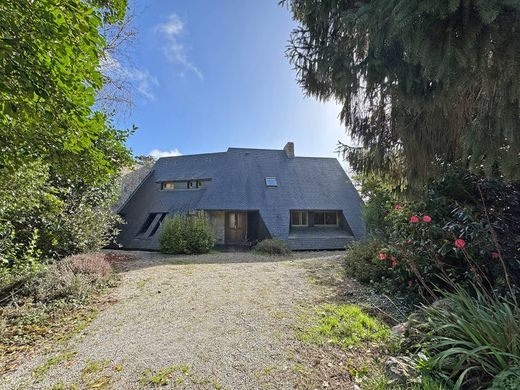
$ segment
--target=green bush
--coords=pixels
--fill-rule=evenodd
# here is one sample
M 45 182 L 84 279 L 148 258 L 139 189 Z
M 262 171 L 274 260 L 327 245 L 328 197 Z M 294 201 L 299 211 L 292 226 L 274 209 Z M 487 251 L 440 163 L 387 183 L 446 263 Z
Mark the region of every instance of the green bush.
M 199 254 L 209 252 L 214 245 L 214 236 L 212 228 L 203 214 L 199 214 L 195 216 L 177 214 L 163 221 L 161 225 L 159 240 L 161 252 L 173 254 Z
M 265 239 L 267 240 L 260 241 L 254 248 L 255 251 L 263 254 L 276 255 L 289 255 L 291 252 L 286 242 L 278 239 Z
M 382 261 L 378 259 L 378 255 L 382 246 L 381 242 L 372 240 L 367 242 L 356 242 L 347 248 L 347 252 L 345 258 L 345 271 L 346 275 L 355 279 L 363 283 L 377 282 L 392 275 L 392 269 L 388 265 L 386 261 Z
M 428 320 L 420 326 L 429 336 L 424 346 L 428 352 L 429 357 L 424 366 L 434 372 L 440 372 L 445 379 L 454 383 L 456 388 L 484 388 L 517 389 L 520 382 L 520 309 L 513 301 L 484 292 L 473 286 L 471 293 L 466 289 L 457 286 L 455 292 L 443 294 L 444 301 L 423 309 Z

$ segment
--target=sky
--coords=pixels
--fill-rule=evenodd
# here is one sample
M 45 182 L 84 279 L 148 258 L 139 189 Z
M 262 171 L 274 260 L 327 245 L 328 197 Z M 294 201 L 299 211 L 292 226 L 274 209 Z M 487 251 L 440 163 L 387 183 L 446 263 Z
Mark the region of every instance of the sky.
M 122 65 L 125 73 L 135 86 L 134 107 L 127 113 L 117 118 L 116 124 L 124 129 L 136 125 L 138 130 L 127 142 L 135 155 L 151 154 L 155 156 L 217 152 L 233 147 L 280 149 L 289 141 L 295 142 L 296 156 L 339 157 L 335 150 L 339 140 L 346 141 L 346 135 L 338 117 L 340 109 L 335 103 L 320 103 L 313 97 L 306 97 L 296 80 L 296 74 L 285 55 L 291 30 L 296 26 L 288 9 L 279 5 L 277 0 L 240 1 L 236 0 L 129 0 L 135 16 L 134 27 L 139 34 L 131 49 L 131 60 Z

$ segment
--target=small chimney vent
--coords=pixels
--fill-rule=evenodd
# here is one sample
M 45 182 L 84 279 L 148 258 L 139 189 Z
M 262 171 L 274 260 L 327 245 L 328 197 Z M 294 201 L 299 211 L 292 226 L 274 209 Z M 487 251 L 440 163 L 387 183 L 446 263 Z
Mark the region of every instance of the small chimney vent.
M 285 146 L 283 150 L 284 150 L 287 156 L 287 157 L 292 158 L 296 157 L 295 156 L 294 147 L 294 143 L 292 142 L 288 142 Z

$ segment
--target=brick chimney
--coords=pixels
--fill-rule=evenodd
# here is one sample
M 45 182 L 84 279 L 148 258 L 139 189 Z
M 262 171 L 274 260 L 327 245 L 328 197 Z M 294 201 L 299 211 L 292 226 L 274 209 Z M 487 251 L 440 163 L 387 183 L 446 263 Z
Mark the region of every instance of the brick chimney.
M 288 157 L 290 158 L 294 158 L 295 156 L 294 147 L 294 143 L 292 142 L 288 142 L 283 149 Z

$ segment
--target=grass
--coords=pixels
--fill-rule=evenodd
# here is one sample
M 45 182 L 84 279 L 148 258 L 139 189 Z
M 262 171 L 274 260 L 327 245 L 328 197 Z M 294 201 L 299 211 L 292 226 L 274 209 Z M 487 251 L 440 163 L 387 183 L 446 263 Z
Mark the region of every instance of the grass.
M 82 376 L 86 376 L 100 372 L 107 368 L 110 364 L 111 363 L 107 360 L 94 360 L 96 361 L 91 360 L 86 363 L 81 372 Z
M 140 381 L 142 386 L 150 385 L 154 387 L 158 387 L 170 385 L 180 385 L 188 382 L 192 385 L 209 385 L 216 390 L 223 390 L 229 388 L 222 385 L 218 378 L 212 378 L 202 377 L 196 374 L 190 366 L 181 364 L 182 365 L 176 365 L 168 366 L 158 370 L 147 369 L 143 373 Z
M 41 365 L 37 367 L 32 371 L 32 375 L 36 378 L 40 378 L 44 376 L 50 369 L 64 362 L 73 360 L 76 356 L 76 352 L 69 352 L 63 353 L 49 358 L 46 362 Z
M 359 347 L 369 343 L 376 343 L 383 344 L 389 340 L 391 333 L 389 328 L 380 321 L 363 312 L 359 306 L 348 304 L 338 305 L 326 304 L 317 309 L 314 316 L 306 321 L 307 322 L 300 331 L 298 335 L 302 341 L 318 345 L 322 345 L 327 344 L 344 348 L 355 347 Z

